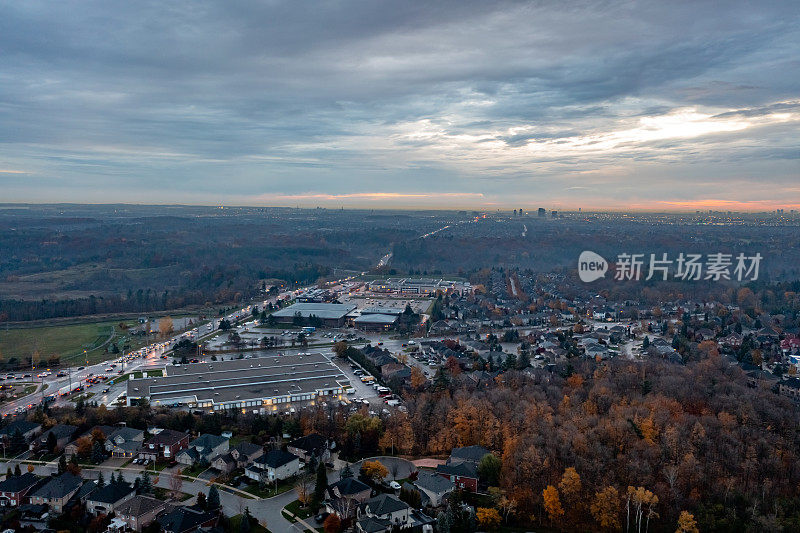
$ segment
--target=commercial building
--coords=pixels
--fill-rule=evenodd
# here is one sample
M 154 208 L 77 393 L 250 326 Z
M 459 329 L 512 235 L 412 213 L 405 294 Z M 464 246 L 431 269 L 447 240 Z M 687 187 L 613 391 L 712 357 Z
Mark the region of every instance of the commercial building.
M 440 291 L 444 293 L 451 293 L 459 295 L 467 294 L 471 294 L 474 290 L 470 283 L 466 282 L 427 278 L 387 278 L 369 283 L 368 287 L 370 291 L 381 293 L 392 293 L 414 295 L 433 295 Z
M 146 398 L 152 405 L 199 408 L 215 411 L 233 409 L 264 413 L 286 411 L 318 401 L 340 397 L 349 381 L 323 353 L 289 355 L 268 355 L 256 358 L 166 366 L 166 376 L 128 380 L 127 399 L 129 405 Z
M 319 303 L 305 302 L 307 303 L 297 303 L 272 313 L 272 315 L 278 323 L 286 324 L 307 325 L 313 325 L 314 320 L 318 319 L 320 324 L 329 327 L 340 327 L 344 325 L 346 316 L 354 310 L 358 306 L 347 304 Z

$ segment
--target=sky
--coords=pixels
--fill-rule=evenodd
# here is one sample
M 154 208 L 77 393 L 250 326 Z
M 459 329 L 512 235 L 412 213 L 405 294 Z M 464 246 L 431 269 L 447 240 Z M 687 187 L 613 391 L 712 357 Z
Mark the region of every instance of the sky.
M 800 209 L 800 2 L 675 1 L 493 2 L 301 1 L 73 1 L 0 0 L 0 202 L 54 202 L 356 207 L 677 210 L 710 209 L 749 210 Z

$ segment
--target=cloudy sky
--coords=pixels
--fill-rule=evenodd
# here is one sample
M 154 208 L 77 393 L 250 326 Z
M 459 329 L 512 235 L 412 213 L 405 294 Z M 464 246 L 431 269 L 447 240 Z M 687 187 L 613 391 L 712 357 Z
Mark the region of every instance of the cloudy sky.
M 109 202 L 329 206 L 628 208 L 641 209 L 751 209 L 800 208 L 800 2 L 604 1 L 569 2 L 265 1 L 0 1 L 0 202 Z

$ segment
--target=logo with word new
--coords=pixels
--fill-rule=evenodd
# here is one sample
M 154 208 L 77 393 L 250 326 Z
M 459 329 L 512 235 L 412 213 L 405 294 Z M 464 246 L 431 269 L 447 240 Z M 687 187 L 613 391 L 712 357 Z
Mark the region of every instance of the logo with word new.
M 579 255 L 578 268 L 579 279 L 584 282 L 591 282 L 603 277 L 608 269 L 608 263 L 603 257 L 596 253 L 591 251 L 584 251 Z

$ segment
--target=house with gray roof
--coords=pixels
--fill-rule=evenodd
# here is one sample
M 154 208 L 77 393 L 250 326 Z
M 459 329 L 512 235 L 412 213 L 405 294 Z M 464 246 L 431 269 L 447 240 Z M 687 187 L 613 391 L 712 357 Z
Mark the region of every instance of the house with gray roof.
M 115 482 L 99 487 L 92 491 L 86 499 L 86 508 L 89 513 L 93 515 L 104 514 L 109 514 L 116 511 L 118 507 L 130 500 L 136 495 L 136 491 L 126 482 Z
M 422 497 L 422 506 L 438 507 L 443 505 L 445 498 L 455 490 L 455 483 L 448 478 L 431 472 L 424 471 L 420 471 L 416 480 L 411 483 L 420 493 Z
M 61 513 L 64 506 L 69 500 L 80 488 L 83 484 L 83 479 L 68 472 L 66 472 L 58 476 L 53 477 L 43 485 L 30 494 L 30 503 L 36 505 L 48 505 L 51 510 L 57 513 Z
M 126 526 L 134 531 L 139 532 L 154 521 L 159 514 L 167 508 L 167 504 L 161 500 L 141 495 L 137 495 L 128 500 L 117 507 L 116 512 L 117 517 L 125 522 Z

